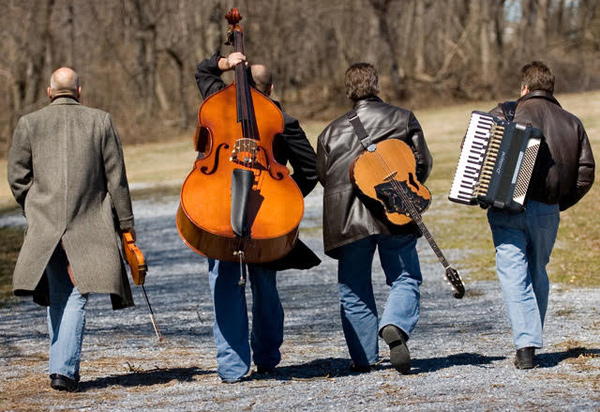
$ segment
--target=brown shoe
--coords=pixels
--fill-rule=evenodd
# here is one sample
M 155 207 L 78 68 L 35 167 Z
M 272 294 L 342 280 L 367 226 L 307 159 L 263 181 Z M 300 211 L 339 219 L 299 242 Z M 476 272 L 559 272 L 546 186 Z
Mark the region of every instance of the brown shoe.
M 408 374 L 410 370 L 410 355 L 409 350 L 406 344 L 406 339 L 403 331 L 394 325 L 386 325 L 381 332 L 381 336 L 389 346 L 390 350 L 390 361 L 393 367 L 402 374 Z
M 533 364 L 535 353 L 535 347 L 526 347 L 516 350 L 516 356 L 514 360 L 514 364 L 517 369 L 533 369 Z

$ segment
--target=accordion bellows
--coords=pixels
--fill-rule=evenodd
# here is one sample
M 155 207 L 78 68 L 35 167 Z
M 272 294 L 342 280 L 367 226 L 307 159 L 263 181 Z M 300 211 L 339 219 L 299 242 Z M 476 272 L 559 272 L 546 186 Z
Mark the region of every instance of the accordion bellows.
M 513 212 L 524 211 L 526 196 L 542 137 L 542 132 L 534 127 L 504 120 L 485 112 L 473 111 L 465 137 L 448 200 L 469 205 L 479 205 L 485 208 L 492 207 Z

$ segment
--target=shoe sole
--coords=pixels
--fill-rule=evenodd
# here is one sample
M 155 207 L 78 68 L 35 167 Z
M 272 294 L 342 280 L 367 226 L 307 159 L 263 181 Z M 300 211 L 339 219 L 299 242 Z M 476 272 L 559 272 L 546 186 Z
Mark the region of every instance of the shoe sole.
M 533 363 L 524 362 L 520 362 L 516 360 L 514 362 L 515 367 L 518 369 L 522 370 L 529 369 L 533 369 Z
M 402 336 L 402 332 L 398 329 L 393 327 L 385 327 L 382 331 L 382 337 L 386 343 L 390 348 L 390 362 L 395 369 L 402 374 L 407 375 L 410 371 L 410 352 Z

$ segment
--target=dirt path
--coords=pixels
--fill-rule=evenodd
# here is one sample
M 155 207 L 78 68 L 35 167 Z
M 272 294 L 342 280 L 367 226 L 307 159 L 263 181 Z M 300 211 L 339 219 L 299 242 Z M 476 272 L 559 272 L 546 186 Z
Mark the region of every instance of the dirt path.
M 360 375 L 348 373 L 349 360 L 341 331 L 336 291 L 335 261 L 323 257 L 320 235 L 319 191 L 308 198 L 302 238 L 324 258 L 321 266 L 309 272 L 283 271 L 278 277 L 286 317 L 282 361 L 275 374 L 261 377 L 252 374 L 246 381 L 232 385 L 221 383 L 215 372 L 216 365 L 212 335 L 212 315 L 205 260 L 187 249 L 179 239 L 173 222 L 178 199 L 134 202 L 139 242 L 149 265 L 146 288 L 165 339 L 157 343 L 140 290 L 134 286 L 135 308 L 113 313 L 107 296 L 92 296 L 88 305 L 87 326 L 83 349 L 81 393 L 66 394 L 50 390 L 47 375 L 47 336 L 44 310 L 27 300 L 0 309 L 0 411 L 76 410 L 97 411 L 136 411 L 315 410 L 431 410 L 600 410 L 600 290 L 571 290 L 556 286 L 552 288 L 548 320 L 545 332 L 545 349 L 538 354 L 539 366 L 530 371 L 519 371 L 512 366 L 513 348 L 497 282 L 469 282 L 465 299 L 453 300 L 449 286 L 442 281 L 442 269 L 424 241 L 420 245 L 425 282 L 422 287 L 421 318 L 409 344 L 413 359 L 411 375 L 401 376 L 389 365 L 387 348 L 381 340 L 382 361 L 377 372 Z M 378 303 L 383 302 L 388 290 L 378 266 L 374 276 Z M 450 260 L 462 252 L 445 251 Z

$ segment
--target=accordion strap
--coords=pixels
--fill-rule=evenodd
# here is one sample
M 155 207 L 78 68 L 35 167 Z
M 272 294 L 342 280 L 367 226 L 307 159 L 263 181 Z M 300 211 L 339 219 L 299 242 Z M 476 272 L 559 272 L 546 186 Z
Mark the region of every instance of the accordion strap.
M 370 145 L 369 140 L 369 135 L 361 121 L 355 109 L 353 108 L 348 112 L 346 116 L 347 116 L 348 120 L 353 127 L 363 147 L 367 150 Z
M 514 120 L 515 112 L 516 114 L 517 101 L 506 101 L 499 104 L 500 108 L 501 108 L 505 118 L 507 121 L 511 122 Z

